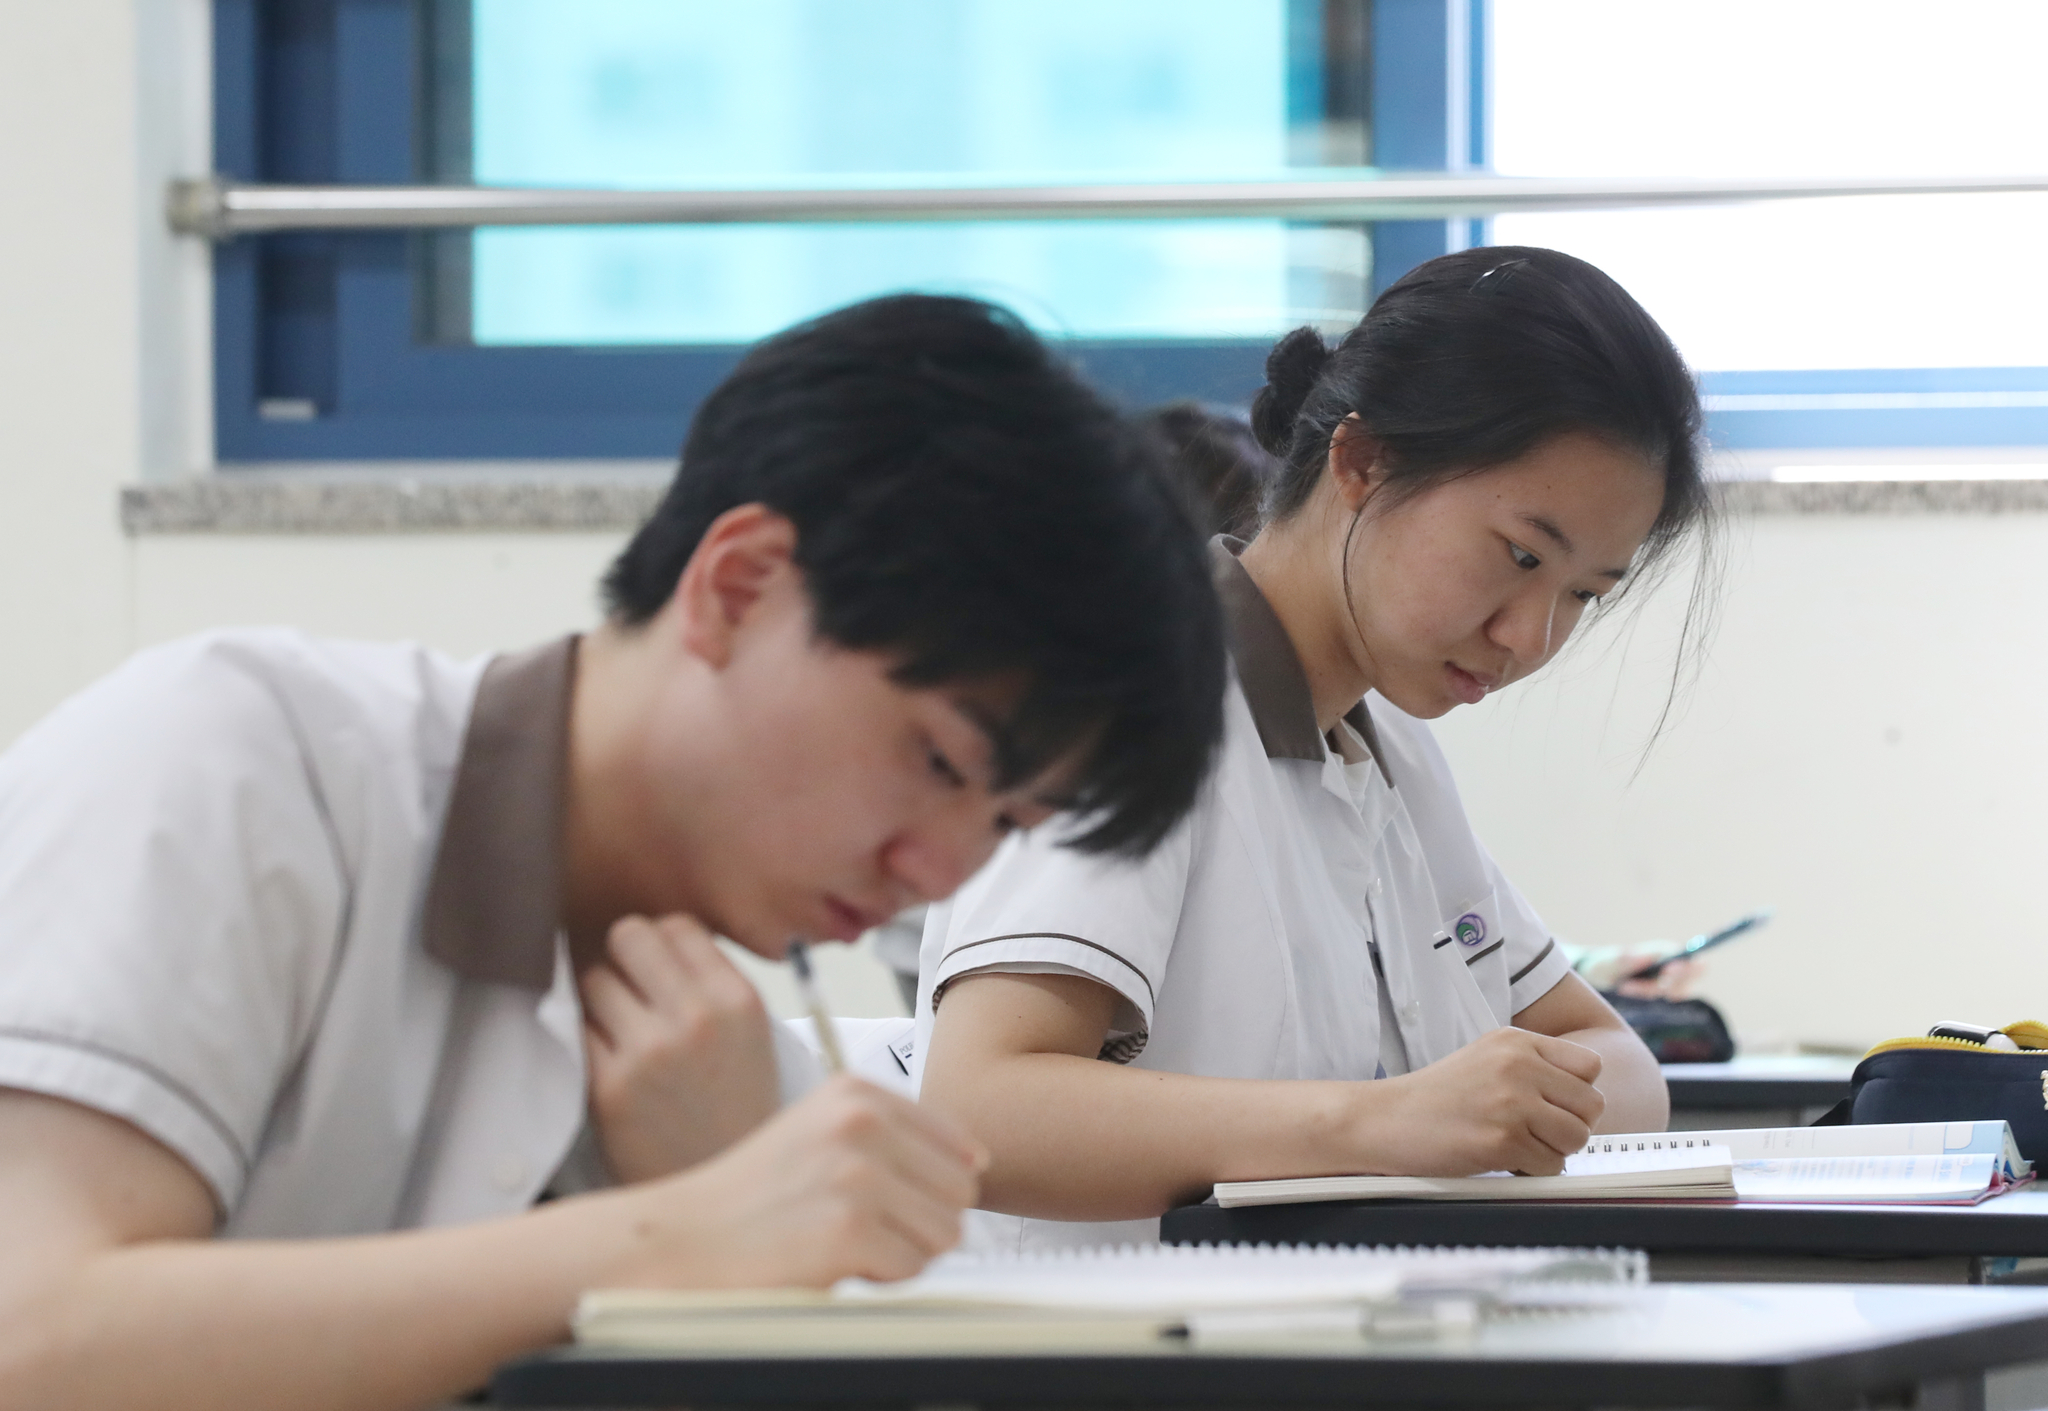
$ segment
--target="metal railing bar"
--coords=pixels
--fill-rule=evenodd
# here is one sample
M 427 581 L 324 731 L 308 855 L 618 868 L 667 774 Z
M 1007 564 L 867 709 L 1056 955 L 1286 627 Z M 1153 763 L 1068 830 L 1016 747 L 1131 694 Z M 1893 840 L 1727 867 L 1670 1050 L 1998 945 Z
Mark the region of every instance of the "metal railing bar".
M 282 231 L 645 224 L 800 223 L 1232 218 L 1333 222 L 1471 217 L 1523 212 L 1644 208 L 1840 197 L 2048 192 L 2048 175 L 1776 178 L 1596 178 L 1348 174 L 1256 181 L 836 189 L 600 190 L 411 185 L 253 185 L 212 177 L 173 181 L 166 196 L 172 229 L 209 239 Z

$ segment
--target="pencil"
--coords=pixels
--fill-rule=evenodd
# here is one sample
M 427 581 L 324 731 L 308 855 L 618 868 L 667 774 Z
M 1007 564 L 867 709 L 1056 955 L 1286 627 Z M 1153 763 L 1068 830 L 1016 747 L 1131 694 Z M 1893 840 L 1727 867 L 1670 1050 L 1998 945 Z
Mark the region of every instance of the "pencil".
M 844 1057 L 832 1019 L 822 999 L 810 961 L 807 943 L 801 939 L 791 940 L 787 954 L 794 970 L 801 999 L 813 1021 L 827 1069 L 832 1074 L 844 1073 L 846 1069 Z

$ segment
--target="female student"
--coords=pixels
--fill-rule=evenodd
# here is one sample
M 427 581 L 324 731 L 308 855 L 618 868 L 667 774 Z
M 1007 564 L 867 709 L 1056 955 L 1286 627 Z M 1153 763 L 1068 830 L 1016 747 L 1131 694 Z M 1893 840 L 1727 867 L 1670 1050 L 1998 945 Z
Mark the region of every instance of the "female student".
M 932 908 L 923 946 L 916 1049 L 924 1101 L 963 1121 L 994 1153 L 981 1204 L 1020 1219 L 983 1221 L 978 1238 L 1025 1245 L 1156 1238 L 1156 1216 L 1219 1181 L 1345 1173 L 1555 1172 L 1592 1130 L 1660 1130 L 1668 1114 L 1661 1076 L 1641 1043 L 1583 981 L 1475 837 L 1425 722 L 1538 671 L 1602 598 L 1652 573 L 1706 513 L 1695 386 L 1671 342 L 1627 293 L 1590 264 L 1544 249 L 1489 247 L 1433 259 L 1394 284 L 1334 350 L 1305 328 L 1274 348 L 1252 418 L 1262 443 L 1283 461 L 1254 541 L 1211 545 L 1235 661 L 1223 750 L 1196 809 L 1153 855 L 1139 861 L 1089 859 L 1060 848 L 1054 827 L 1015 837 L 952 902 Z

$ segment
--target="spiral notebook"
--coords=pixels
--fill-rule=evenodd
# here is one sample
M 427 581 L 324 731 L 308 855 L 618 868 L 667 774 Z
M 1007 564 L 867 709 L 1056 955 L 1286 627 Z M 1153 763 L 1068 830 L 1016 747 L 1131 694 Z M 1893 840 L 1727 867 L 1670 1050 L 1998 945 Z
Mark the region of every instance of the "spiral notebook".
M 1370 1199 L 1480 1200 L 1703 1200 L 1856 1204 L 1975 1204 L 2033 1178 L 2002 1119 L 1883 1125 L 1754 1129 L 1599 1136 L 1567 1161 L 1559 1176 L 1514 1176 L 1499 1172 L 1469 1177 L 1346 1176 L 1220 1183 L 1213 1196 L 1223 1207 Z
M 1457 1337 L 1490 1317 L 1581 1312 L 1615 1305 L 1647 1280 L 1644 1256 L 1628 1251 L 1567 1249 L 1346 1249 L 1275 1246 L 1125 1246 L 1017 1255 L 947 1254 L 915 1278 L 887 1285 L 847 1279 L 829 1291 L 775 1290 L 742 1291 L 598 1290 L 583 1296 L 573 1324 L 579 1345 L 706 1356 L 952 1355 L 1170 1350 L 1192 1344 L 1342 1342 L 1394 1337 Z

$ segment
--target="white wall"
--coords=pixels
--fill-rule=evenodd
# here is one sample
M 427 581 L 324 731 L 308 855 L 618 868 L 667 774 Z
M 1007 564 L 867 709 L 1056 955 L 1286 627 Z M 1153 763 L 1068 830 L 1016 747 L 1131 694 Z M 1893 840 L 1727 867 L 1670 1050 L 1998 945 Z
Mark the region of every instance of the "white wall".
M 140 467 L 139 272 L 135 23 L 123 0 L 73 0 L 49 5 L 17 1 L 0 6 L 0 200 L 0 738 L 10 737 L 61 695 L 118 660 L 130 644 L 127 552 L 115 519 L 115 488 Z
M 364 535 L 146 535 L 131 542 L 134 641 L 153 643 L 224 623 L 291 623 L 319 633 L 376 639 L 409 638 L 464 655 L 519 645 L 589 626 L 596 616 L 595 582 L 624 535 L 565 533 L 473 533 Z
M 1663 681 L 1668 603 L 1651 608 L 1626 655 L 1580 652 L 1552 674 L 1441 727 L 1481 830 L 1511 873 L 1564 934 L 1589 943 L 1694 932 L 1761 903 L 1779 907 L 1776 925 L 1716 957 L 1708 989 L 1751 1037 L 1862 1042 L 1953 1016 L 2002 1021 L 2048 1010 L 2048 961 L 2035 914 L 2048 754 L 2033 707 L 2048 679 L 2038 640 L 2048 605 L 2048 516 L 1764 519 L 1741 536 L 1709 671 L 1636 779 L 1634 749 Z M 137 646 L 221 622 L 290 621 L 333 634 L 414 638 L 461 653 L 526 643 L 592 620 L 592 583 L 614 537 L 546 534 L 123 538 L 115 509 L 121 483 L 204 468 L 206 376 L 202 251 L 165 235 L 159 214 L 162 177 L 203 163 L 204 99 L 188 82 L 203 47 L 204 0 L 13 0 L 0 6 L 0 384 L 0 742 Z M 887 1012 L 893 1003 L 881 978 L 849 961 L 827 977 L 847 1012 Z
M 2041 912 L 2048 754 L 2040 706 L 2048 691 L 2042 634 L 2048 611 L 2048 516 L 1764 517 L 1735 532 L 1719 637 L 1683 714 L 1645 759 L 1639 747 L 1663 698 L 1680 595 L 1671 591 L 1646 610 L 1631 643 L 1587 641 L 1541 677 L 1439 726 L 1481 833 L 1553 927 L 1585 944 L 1694 934 L 1764 904 L 1778 908 L 1774 925 L 1715 953 L 1705 987 L 1752 1041 L 1824 1040 L 1861 1045 L 1952 1017 L 2003 1024 L 2048 1009 L 2048 945 Z

